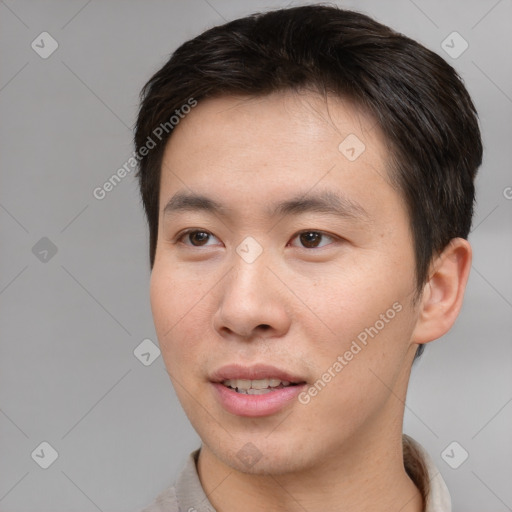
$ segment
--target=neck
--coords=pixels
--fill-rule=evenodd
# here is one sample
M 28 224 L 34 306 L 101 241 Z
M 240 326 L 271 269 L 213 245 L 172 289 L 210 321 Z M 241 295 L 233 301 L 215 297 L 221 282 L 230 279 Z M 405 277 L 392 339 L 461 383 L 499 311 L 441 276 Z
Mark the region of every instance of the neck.
M 289 473 L 255 475 L 240 472 L 223 463 L 207 446 L 203 445 L 198 462 L 198 471 L 202 485 L 212 504 L 218 512 L 234 512 L 239 510 L 242 502 L 244 511 L 249 512 L 268 510 L 275 512 L 289 512 L 302 509 L 311 512 L 339 511 L 362 512 L 386 512 L 393 510 L 404 512 L 422 512 L 423 502 L 421 494 L 404 469 L 401 428 L 401 424 L 392 426 L 384 436 L 369 432 L 365 436 L 359 432 L 356 439 L 350 439 L 336 452 L 312 467 Z

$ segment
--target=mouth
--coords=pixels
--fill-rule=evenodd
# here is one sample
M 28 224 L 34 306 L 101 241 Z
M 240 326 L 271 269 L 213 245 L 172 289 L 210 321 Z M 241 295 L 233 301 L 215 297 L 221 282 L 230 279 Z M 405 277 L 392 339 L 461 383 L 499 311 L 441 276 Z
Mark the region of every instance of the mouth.
M 214 395 L 226 411 L 237 416 L 255 417 L 268 416 L 274 414 L 291 405 L 300 392 L 306 386 L 306 380 L 299 376 L 273 366 L 263 365 L 255 365 L 248 367 L 236 364 L 222 367 L 211 376 L 210 381 L 215 391 Z
M 245 366 L 238 364 L 230 364 L 220 368 L 212 374 L 210 380 L 214 383 L 220 383 L 241 393 L 252 390 L 250 394 L 263 394 L 252 392 L 257 391 L 266 390 L 271 391 L 285 387 L 298 385 L 307 383 L 305 379 L 289 371 L 281 369 L 275 366 L 263 364 L 256 364 L 249 366 Z
M 229 379 L 222 382 L 222 384 L 240 394 L 255 395 L 260 395 L 273 392 L 277 390 L 292 386 L 296 386 L 305 383 L 303 382 L 292 382 L 275 378 L 268 379 L 257 379 L 253 380 L 243 379 Z

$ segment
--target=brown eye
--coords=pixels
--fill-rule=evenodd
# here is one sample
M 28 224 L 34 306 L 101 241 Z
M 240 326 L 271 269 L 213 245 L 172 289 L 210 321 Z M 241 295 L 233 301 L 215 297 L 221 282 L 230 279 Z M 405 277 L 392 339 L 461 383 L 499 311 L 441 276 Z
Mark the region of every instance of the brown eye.
M 183 233 L 177 240 L 180 241 L 186 245 L 197 247 L 211 245 L 213 244 L 209 242 L 213 239 L 217 239 L 212 234 L 206 231 L 202 230 L 190 230 Z
M 317 232 L 305 232 L 300 234 L 300 240 L 303 246 L 307 248 L 313 248 L 317 247 L 321 240 L 322 236 L 322 234 Z
M 295 242 L 290 245 L 308 249 L 312 249 L 321 248 L 332 243 L 334 241 L 334 237 L 320 231 L 304 231 L 297 234 L 293 239 L 293 241 L 298 240 L 299 245 Z
M 205 245 L 208 241 L 210 234 L 203 231 L 195 231 L 188 234 L 189 238 L 190 242 L 191 240 L 192 245 L 199 246 Z

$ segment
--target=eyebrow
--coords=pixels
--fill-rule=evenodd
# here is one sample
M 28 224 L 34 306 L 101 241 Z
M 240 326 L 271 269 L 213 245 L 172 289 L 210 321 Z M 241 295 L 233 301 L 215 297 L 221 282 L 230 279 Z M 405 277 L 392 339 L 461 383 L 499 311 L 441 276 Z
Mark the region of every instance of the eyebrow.
M 324 191 L 315 193 L 308 193 L 296 196 L 272 206 L 267 212 L 268 216 L 273 217 L 277 215 L 288 216 L 309 213 L 322 213 L 355 220 L 369 221 L 370 217 L 364 208 L 357 202 L 347 197 L 331 191 Z M 168 201 L 163 210 L 164 217 L 186 211 L 203 211 L 225 217 L 229 215 L 230 209 L 213 199 L 201 194 L 178 192 Z

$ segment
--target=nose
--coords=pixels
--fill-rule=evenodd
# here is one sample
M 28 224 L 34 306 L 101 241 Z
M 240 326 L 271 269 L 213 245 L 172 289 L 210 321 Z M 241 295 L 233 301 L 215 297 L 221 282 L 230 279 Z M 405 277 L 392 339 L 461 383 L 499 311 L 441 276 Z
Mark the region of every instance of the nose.
M 247 263 L 235 254 L 234 259 L 234 266 L 223 281 L 220 291 L 219 303 L 213 319 L 215 329 L 223 338 L 237 338 L 249 341 L 257 337 L 271 338 L 284 335 L 288 330 L 290 326 L 291 317 L 286 295 L 283 285 L 270 268 L 268 260 L 262 255 L 255 262 Z

